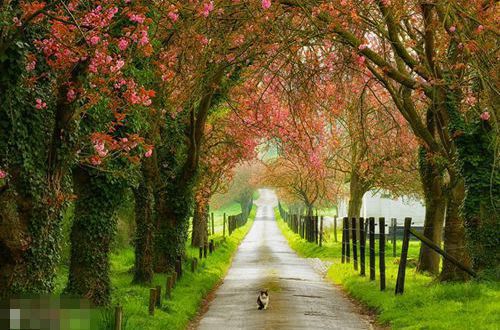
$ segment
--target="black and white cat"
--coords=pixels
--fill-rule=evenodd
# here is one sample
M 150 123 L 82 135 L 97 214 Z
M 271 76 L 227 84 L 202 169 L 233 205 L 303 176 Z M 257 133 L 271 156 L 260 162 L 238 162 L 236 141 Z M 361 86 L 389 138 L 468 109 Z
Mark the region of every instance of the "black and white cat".
M 266 309 L 267 309 L 269 302 L 269 295 L 268 290 L 263 291 L 261 290 L 257 299 L 258 308 L 259 310 Z

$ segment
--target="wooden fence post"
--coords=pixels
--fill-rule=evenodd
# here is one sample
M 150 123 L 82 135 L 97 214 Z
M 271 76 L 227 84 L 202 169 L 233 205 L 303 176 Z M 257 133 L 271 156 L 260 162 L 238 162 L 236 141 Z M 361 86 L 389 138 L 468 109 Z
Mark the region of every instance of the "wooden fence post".
M 214 214 L 215 213 L 211 212 L 211 219 L 212 235 L 216 234 L 215 233 L 214 226 Z
M 122 306 L 118 305 L 115 308 L 115 317 L 114 330 L 121 330 L 122 328 L 123 313 L 123 309 Z
M 412 219 L 410 218 L 405 218 L 403 238 L 402 249 L 399 266 L 398 270 L 398 274 L 396 283 L 395 294 L 403 294 L 404 290 L 405 274 L 409 244 L 410 234 L 411 223 Z
M 150 288 L 149 305 L 149 315 L 154 315 L 155 306 L 156 302 L 156 289 L 154 288 Z
M 397 247 L 397 238 L 396 234 L 397 226 L 397 219 L 395 218 L 393 218 L 391 222 L 392 226 L 392 237 L 393 253 L 393 257 L 396 257 L 397 255 L 396 251 Z
M 375 219 L 371 216 L 369 219 L 369 260 L 370 276 L 370 280 L 375 280 Z
M 320 231 L 320 220 L 319 216 L 316 216 L 315 219 L 316 240 L 316 244 L 319 244 L 320 236 L 321 236 Z
M 341 263 L 345 263 L 346 253 L 345 235 L 345 221 L 343 221 L 342 224 L 342 239 L 341 244 L 342 252 Z
M 161 299 L 162 301 L 161 292 L 161 286 L 159 285 L 157 286 L 156 287 L 156 306 L 160 308 L 161 306 Z
M 334 241 L 337 242 L 338 242 L 337 237 L 337 216 L 334 216 Z
M 199 248 L 199 259 L 201 260 L 203 257 L 203 248 L 201 245 Z
M 360 217 L 359 221 L 360 231 L 360 274 L 361 276 L 365 276 L 365 250 L 366 236 L 364 223 L 364 219 Z
M 319 244 L 320 248 L 322 246 L 323 236 L 323 228 L 324 216 L 321 216 L 320 221 L 320 227 L 319 240 Z
M 168 300 L 169 299 L 171 298 L 172 284 L 172 276 L 168 275 L 166 278 L 166 287 L 165 296 Z
M 226 224 L 226 213 L 223 213 L 223 236 L 225 239 Z
M 350 263 L 350 248 L 349 221 L 347 217 L 345 217 L 343 221 L 344 221 L 344 227 L 345 233 L 344 231 L 345 241 L 345 247 L 346 259 L 346 263 Z
M 380 283 L 380 291 L 384 291 L 386 287 L 385 268 L 385 218 L 381 217 L 380 219 L 379 217 L 379 261 Z
M 196 271 L 197 259 L 195 258 L 194 257 L 191 261 L 191 271 L 194 272 Z
M 209 243 L 205 242 L 203 248 L 203 252 L 204 258 L 207 258 L 208 248 L 208 244 Z
M 357 247 L 357 239 L 356 235 L 357 227 L 357 223 L 356 218 L 352 218 L 351 222 L 352 224 L 352 240 L 353 258 L 354 270 L 357 271 L 358 269 Z
M 171 284 L 172 289 L 174 288 L 177 281 L 178 276 L 176 272 L 174 271 L 172 274 L 172 286 Z
M 177 257 L 175 265 L 175 272 L 177 273 L 177 277 L 179 280 L 182 276 L 182 259 L 179 255 L 179 257 Z
M 214 241 L 212 238 L 209 243 L 209 252 L 211 255 L 214 251 Z

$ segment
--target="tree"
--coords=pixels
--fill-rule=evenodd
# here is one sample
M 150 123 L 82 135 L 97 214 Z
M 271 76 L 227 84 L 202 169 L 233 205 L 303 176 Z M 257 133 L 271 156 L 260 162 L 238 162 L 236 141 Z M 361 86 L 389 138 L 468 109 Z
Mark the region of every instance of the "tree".
M 480 226 L 483 232 L 492 232 L 497 225 L 494 212 L 480 212 L 476 205 L 478 197 L 490 205 L 495 205 L 497 193 L 491 194 L 491 181 L 477 179 L 477 173 L 493 173 L 494 182 L 498 180 L 498 172 L 494 170 L 492 158 L 498 148 L 494 137 L 496 124 L 484 126 L 484 121 L 479 118 L 482 113 L 490 114 L 493 110 L 488 108 L 496 97 L 495 92 L 491 93 L 492 65 L 483 52 L 493 51 L 492 42 L 494 33 L 489 33 L 496 6 L 488 1 L 472 1 L 465 4 L 457 1 L 439 2 L 427 2 L 415 1 L 395 3 L 380 1 L 362 3 L 312 1 L 300 6 L 314 21 L 319 33 L 335 35 L 335 40 L 351 49 L 355 58 L 367 68 L 386 88 L 397 107 L 423 145 L 428 155 L 423 159 L 438 161 L 428 165 L 439 170 L 441 163 L 451 181 L 444 188 L 448 199 L 446 216 L 445 249 L 458 258 L 465 264 L 469 263 L 468 252 L 472 252 L 472 258 L 477 269 L 491 269 L 495 263 L 486 262 L 479 246 L 495 246 L 493 241 L 479 243 L 477 231 Z M 445 260 L 441 276 L 442 280 L 453 279 L 464 279 L 468 276 Z M 424 118 L 418 111 L 414 101 L 419 99 L 419 95 L 423 96 L 429 104 L 430 115 L 426 123 L 436 123 L 434 128 L 427 126 Z M 470 163 L 471 158 L 482 159 L 482 170 Z M 472 99 L 477 100 L 475 95 L 484 97 L 484 103 L 474 102 L 472 107 L 468 106 Z M 467 228 L 469 250 L 465 249 L 464 222 Z M 485 146 L 484 141 L 490 141 L 489 146 L 468 150 L 466 145 Z M 296 7 L 298 3 L 284 0 L 281 5 Z M 460 207 L 465 200 L 465 219 L 461 217 Z
M 3 232 L 15 231 L 17 237 L 12 243 L 8 237 L 2 237 L 1 245 L 6 247 L 6 263 L 2 263 L 1 296 L 17 293 L 44 293 L 52 290 L 59 253 L 60 223 L 65 206 L 72 199 L 70 174 L 73 166 L 78 163 L 93 167 L 104 162 L 103 158 L 128 157 L 133 158 L 142 152 L 141 140 L 134 133 L 129 136 L 130 143 L 136 146 L 126 151 L 127 144 L 119 141 L 114 128 L 122 126 L 127 115 L 126 109 L 149 105 L 152 93 L 124 76 L 123 71 L 127 67 L 126 58 L 116 52 L 123 41 L 147 55 L 150 41 L 142 37 L 148 32 L 140 10 L 136 5 L 108 3 L 89 7 L 75 2 L 70 4 L 34 2 L 27 3 L 9 2 L 5 4 L 5 17 L 16 24 L 2 26 L 1 50 L 2 54 L 2 72 L 9 73 L 2 78 L 0 103 L 6 111 L 1 111 L 2 133 L 2 168 L 6 169 L 6 183 L 1 188 Z M 106 121 L 109 126 L 92 142 L 91 133 L 98 133 L 97 129 L 88 131 L 84 122 L 91 116 L 99 122 Z M 11 91 L 19 96 L 11 98 Z M 119 21 L 121 26 L 113 27 Z

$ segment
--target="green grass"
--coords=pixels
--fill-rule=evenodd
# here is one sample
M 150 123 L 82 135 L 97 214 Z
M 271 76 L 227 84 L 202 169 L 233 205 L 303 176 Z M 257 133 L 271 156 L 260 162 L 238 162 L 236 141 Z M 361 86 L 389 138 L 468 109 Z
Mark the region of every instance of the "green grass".
M 178 282 L 173 291 L 171 300 L 163 300 L 162 308 L 155 311 L 154 317 L 148 316 L 148 306 L 149 286 L 145 287 L 131 284 L 132 275 L 129 271 L 134 262 L 134 255 L 131 249 L 125 250 L 118 254 L 112 255 L 111 259 L 112 271 L 112 283 L 114 287 L 113 304 L 120 303 L 124 309 L 124 314 L 128 316 L 126 329 L 184 329 L 191 318 L 195 316 L 203 299 L 217 284 L 225 275 L 231 263 L 233 254 L 251 226 L 255 215 L 255 206 L 249 222 L 244 226 L 235 231 L 231 236 L 225 239 L 214 253 L 207 258 L 202 260 L 197 271 L 193 274 L 187 265 L 184 265 L 184 275 Z M 164 291 L 166 275 L 156 274 L 152 286 L 161 285 Z M 193 257 L 198 256 L 198 249 L 188 248 L 188 254 Z
M 110 259 L 111 266 L 112 298 L 112 306 L 119 304 L 123 306 L 124 322 L 123 330 L 138 329 L 144 330 L 151 329 L 185 329 L 188 323 L 197 313 L 204 297 L 222 280 L 231 264 L 234 253 L 250 228 L 256 213 L 256 206 L 254 206 L 246 225 L 234 231 L 231 236 L 223 240 L 222 236 L 217 234 L 211 237 L 220 243 L 215 252 L 199 262 L 197 271 L 193 273 L 190 269 L 190 264 L 186 263 L 183 266 L 183 276 L 177 283 L 172 293 L 172 298 L 168 301 L 164 296 L 165 291 L 166 274 L 155 274 L 153 284 L 145 286 L 132 284 L 133 275 L 131 271 L 134 264 L 134 252 L 132 248 L 123 249 L 116 253 L 111 254 Z M 149 289 L 161 284 L 163 297 L 161 309 L 156 310 L 154 316 L 148 315 Z M 96 311 L 92 317 L 93 322 L 99 322 L 98 328 L 105 328 L 105 324 L 112 324 L 112 312 L 107 309 L 101 309 Z M 61 292 L 66 283 L 67 275 L 67 268 L 60 268 L 57 280 L 57 292 Z M 199 250 L 187 245 L 187 253 L 189 258 L 198 257 Z
M 226 215 L 226 220 L 228 215 L 236 215 L 242 212 L 240 204 L 236 202 L 233 201 L 229 203 L 216 210 L 213 211 L 214 215 L 214 225 L 215 233 L 218 234 L 222 235 L 223 229 L 223 220 L 224 212 Z M 209 222 L 209 229 L 211 233 L 211 222 Z M 227 232 L 227 227 L 226 229 L 226 234 Z
M 387 289 L 383 292 L 379 291 L 378 272 L 377 268 L 377 281 L 370 281 L 353 270 L 352 264 L 341 264 L 341 233 L 339 233 L 339 243 L 327 242 L 321 248 L 300 238 L 300 236 L 292 232 L 280 217 L 278 212 L 275 212 L 279 226 L 290 245 L 300 255 L 304 257 L 314 257 L 334 261 L 328 272 L 328 278 L 335 283 L 340 285 L 353 297 L 377 313 L 377 319 L 381 324 L 389 326 L 394 329 L 499 329 L 500 321 L 500 283 L 494 282 L 442 283 L 438 282 L 434 278 L 415 272 L 414 268 L 407 268 L 406 272 L 405 293 L 401 296 L 395 296 L 394 291 L 398 266 L 396 258 L 392 258 L 392 247 L 389 242 L 386 247 L 386 279 Z M 419 245 L 417 242 L 410 242 L 409 258 L 418 258 Z M 398 252 L 401 245 L 399 241 Z

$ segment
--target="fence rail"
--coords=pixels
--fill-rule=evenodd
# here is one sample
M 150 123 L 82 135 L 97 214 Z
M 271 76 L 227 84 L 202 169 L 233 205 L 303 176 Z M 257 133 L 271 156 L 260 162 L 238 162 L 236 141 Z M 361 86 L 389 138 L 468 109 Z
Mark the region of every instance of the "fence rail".
M 238 228 L 244 226 L 247 222 L 251 211 L 253 206 L 253 199 L 251 199 L 249 203 L 244 207 L 243 208 L 242 212 L 236 215 L 228 216 L 227 223 L 228 230 L 228 234 L 230 235 Z M 225 222 L 224 224 L 224 229 L 225 227 Z
M 386 277 L 385 252 L 386 240 L 392 240 L 392 256 L 397 257 L 397 239 L 402 237 L 401 252 L 395 290 L 395 294 L 403 294 L 408 255 L 409 243 L 412 238 L 421 242 L 429 247 L 463 271 L 474 277 L 476 273 L 471 269 L 443 250 L 420 232 L 424 228 L 416 226 L 412 227 L 412 218 L 406 217 L 403 226 L 398 226 L 397 219 L 392 218 L 389 227 L 385 221 L 385 217 L 380 217 L 377 222 L 374 217 L 366 218 L 352 218 L 344 217 L 342 222 L 341 263 L 352 263 L 355 271 L 359 271 L 361 276 L 366 276 L 366 248 L 368 239 L 369 266 L 369 279 L 373 282 L 376 278 L 376 262 L 377 252 L 375 246 L 378 245 L 378 262 L 380 290 L 384 291 L 386 287 Z M 278 203 L 278 209 L 281 217 L 288 225 L 291 230 L 307 241 L 322 245 L 323 232 L 323 217 L 320 217 L 319 230 L 318 229 L 318 216 L 307 216 L 296 214 L 291 214 Z M 334 217 L 334 235 L 336 243 L 337 231 L 337 217 Z M 386 227 L 390 228 L 386 236 Z

